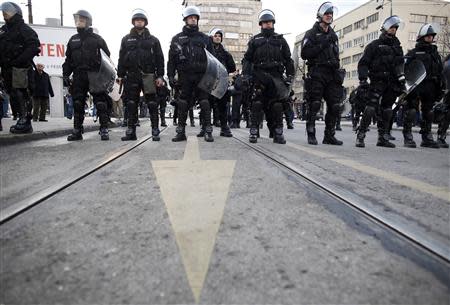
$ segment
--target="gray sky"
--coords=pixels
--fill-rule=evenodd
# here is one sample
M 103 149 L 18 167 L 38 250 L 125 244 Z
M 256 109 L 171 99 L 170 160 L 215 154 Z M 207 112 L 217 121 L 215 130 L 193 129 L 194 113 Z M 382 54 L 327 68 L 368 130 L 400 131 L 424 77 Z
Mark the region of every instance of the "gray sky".
M 80 0 L 74 1 L 64 0 L 64 25 L 73 27 L 73 19 L 72 14 L 79 9 L 89 10 L 93 17 L 93 26 L 99 30 L 99 34 L 105 39 L 111 52 L 113 61 L 117 62 L 121 38 L 128 33 L 131 27 L 131 13 L 134 8 L 143 8 L 149 14 L 149 31 L 160 40 L 166 58 L 170 41 L 173 36 L 181 31 L 183 24 L 181 16 L 182 9 L 181 0 L 149 0 L 145 1 L 139 0 L 111 1 Z M 310 28 L 315 21 L 315 16 L 317 9 L 324 0 L 303 1 L 299 0 L 262 0 L 263 8 L 269 8 L 273 10 L 276 16 L 275 30 L 280 33 L 292 33 L 286 37 L 292 49 L 295 36 Z M 60 12 L 60 0 L 32 0 L 34 23 L 39 24 L 44 24 L 47 17 L 59 18 Z M 346 0 L 334 2 L 339 10 L 338 16 L 343 14 L 367 1 L 368 0 Z M 24 19 L 28 20 L 26 1 L 22 0 L 20 4 L 24 13 Z

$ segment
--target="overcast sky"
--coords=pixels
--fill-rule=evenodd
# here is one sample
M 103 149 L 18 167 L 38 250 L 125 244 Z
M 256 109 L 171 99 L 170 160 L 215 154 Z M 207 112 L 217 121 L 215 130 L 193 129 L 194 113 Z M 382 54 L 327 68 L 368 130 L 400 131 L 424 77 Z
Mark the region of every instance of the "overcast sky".
M 113 61 L 117 62 L 121 38 L 128 33 L 131 27 L 131 12 L 136 8 L 143 8 L 149 14 L 149 31 L 160 40 L 166 58 L 170 41 L 173 36 L 181 31 L 183 24 L 181 16 L 182 9 L 181 0 L 128 0 L 122 1 L 64 0 L 64 26 L 74 26 L 72 14 L 79 9 L 84 9 L 89 11 L 93 17 L 93 26 L 99 30 L 99 34 L 105 39 L 111 52 Z M 303 1 L 299 0 L 262 0 L 263 8 L 269 8 L 273 10 L 276 16 L 275 30 L 280 33 L 292 33 L 286 37 L 291 47 L 293 47 L 295 36 L 309 29 L 315 21 L 315 16 L 317 9 L 324 0 Z M 47 17 L 60 18 L 60 0 L 32 0 L 34 23 L 39 24 L 44 24 Z M 339 9 L 339 16 L 368 1 L 366 0 L 344 0 L 334 2 Z M 24 19 L 28 21 L 28 14 L 25 0 L 19 3 L 23 11 Z

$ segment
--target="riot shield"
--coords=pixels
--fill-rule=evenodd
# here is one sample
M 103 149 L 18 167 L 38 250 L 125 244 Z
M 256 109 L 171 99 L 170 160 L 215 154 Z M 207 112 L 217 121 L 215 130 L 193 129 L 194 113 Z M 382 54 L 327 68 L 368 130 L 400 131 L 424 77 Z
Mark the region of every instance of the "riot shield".
M 206 70 L 203 76 L 198 85 L 199 88 L 207 92 L 220 100 L 224 96 L 227 91 L 228 87 L 228 73 L 226 69 L 220 61 L 215 58 L 211 53 L 204 49 L 206 54 L 207 60 L 207 65 Z
M 448 59 L 444 64 L 443 74 L 446 81 L 446 87 L 447 91 L 450 91 L 450 59 Z
M 425 79 L 426 75 L 426 70 L 424 65 L 421 60 L 416 59 L 405 65 L 405 74 L 406 82 L 405 86 L 406 88 L 405 92 L 400 95 L 397 99 L 392 108 L 399 106 L 403 104 L 406 97 Z
M 88 72 L 89 86 L 89 91 L 92 93 L 101 93 L 103 92 L 108 93 L 112 91 L 115 82 L 116 76 L 116 71 L 113 63 L 111 60 L 102 49 L 100 49 L 101 61 L 99 71 L 95 72 Z

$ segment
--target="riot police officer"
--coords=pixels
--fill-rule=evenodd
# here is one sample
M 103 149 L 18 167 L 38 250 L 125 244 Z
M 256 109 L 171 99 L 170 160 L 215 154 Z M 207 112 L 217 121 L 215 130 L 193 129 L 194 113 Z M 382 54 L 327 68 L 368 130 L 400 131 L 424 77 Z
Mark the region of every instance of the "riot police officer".
M 431 24 L 425 24 L 418 31 L 415 48 L 409 51 L 406 55 L 407 60 L 406 65 L 415 59 L 420 60 L 424 65 L 427 73 L 425 78 L 407 97 L 407 102 L 405 106 L 404 124 L 403 131 L 405 147 L 416 147 L 413 137 L 411 129 L 416 116 L 416 111 L 418 99 L 420 99 L 421 103 L 422 119 L 420 132 L 422 136 L 421 147 L 439 148 L 438 144 L 433 138 L 431 131 L 431 127 L 434 115 L 433 110 L 434 104 L 441 99 L 443 91 L 445 90 L 444 82 L 442 76 L 443 67 L 441 59 L 436 47 L 433 43 L 437 32 Z
M 283 102 L 286 102 L 290 92 L 289 87 L 294 77 L 295 70 L 289 47 L 283 36 L 274 32 L 275 16 L 272 10 L 265 9 L 259 13 L 259 24 L 261 28 L 261 32 L 251 38 L 248 44 L 248 48 L 242 61 L 243 65 L 243 80 L 246 86 L 251 79 L 255 94 L 252 101 L 251 110 L 251 124 L 249 141 L 256 144 L 259 131 L 260 119 L 262 110 L 265 111 L 269 129 L 272 133 L 274 143 L 285 144 L 286 142 L 283 135 Z
M 66 51 L 66 58 L 63 67 L 63 80 L 65 86 L 72 86 L 72 91 L 74 112 L 73 121 L 74 127 L 72 132 L 66 140 L 71 141 L 82 140 L 82 132 L 84 117 L 85 102 L 89 91 L 93 97 L 93 101 L 96 107 L 100 123 L 100 132 L 101 140 L 109 140 L 108 127 L 109 118 L 108 115 L 108 99 L 106 90 L 94 90 L 93 87 L 100 85 L 89 79 L 95 73 L 99 72 L 102 61 L 101 49 L 108 57 L 110 54 L 107 45 L 103 38 L 99 35 L 93 32 L 92 25 L 92 17 L 90 13 L 85 10 L 80 10 L 73 14 L 78 34 L 73 35 L 69 40 Z M 73 81 L 71 82 L 69 78 L 73 72 Z
M 388 147 L 395 148 L 395 144 L 389 142 L 390 136 L 389 131 L 390 123 L 393 113 L 392 106 L 397 98 L 405 88 L 404 61 L 402 48 L 400 42 L 396 36 L 397 30 L 402 23 L 399 17 L 394 15 L 386 19 L 382 24 L 380 37 L 369 44 L 365 49 L 363 55 L 358 64 L 358 74 L 361 88 L 369 90 L 367 103 L 365 107 L 357 134 L 356 147 L 365 147 L 364 138 L 373 116 L 378 115 L 377 127 L 378 129 L 378 137 L 377 146 Z M 370 78 L 370 84 L 366 81 Z
M 317 145 L 315 133 L 315 124 L 316 116 L 320 109 L 322 98 L 327 102 L 327 110 L 325 118 L 325 128 L 323 144 L 342 145 L 343 142 L 335 138 L 335 129 L 337 117 L 339 114 L 340 107 L 339 103 L 342 98 L 343 90 L 342 86 L 345 75 L 345 70 L 340 69 L 338 38 L 331 26 L 336 8 L 331 2 L 325 2 L 319 8 L 317 12 L 317 21 L 311 30 L 307 31 L 302 42 L 301 57 L 307 61 L 308 71 L 305 81 L 305 88 L 308 107 L 307 121 L 306 126 L 308 139 L 308 143 L 312 145 Z
M 128 114 L 128 126 L 125 135 L 121 141 L 136 140 L 136 126 L 138 111 L 139 96 L 142 91 L 149 110 L 152 129 L 152 141 L 160 141 L 159 118 L 158 110 L 159 102 L 156 97 L 157 88 L 164 86 L 164 58 L 159 40 L 155 36 L 151 35 L 147 27 L 148 23 L 148 18 L 146 12 L 140 8 L 133 11 L 131 22 L 133 26 L 129 34 L 123 37 L 121 44 L 119 55 L 118 70 L 118 77 L 124 79 L 124 89 L 128 98 L 127 106 Z
M 189 6 L 184 9 L 182 16 L 185 23 L 182 31 L 173 37 L 171 42 L 167 67 L 167 72 L 169 79 L 169 84 L 173 88 L 179 85 L 180 89 L 180 96 L 177 102 L 178 112 L 178 125 L 176 131 L 176 136 L 171 140 L 175 142 L 186 140 L 185 129 L 188 110 L 193 102 L 198 101 L 201 111 L 201 119 L 204 125 L 205 131 L 204 139 L 208 142 L 213 142 L 211 119 L 211 111 L 208 92 L 201 89 L 198 86 L 206 70 L 207 64 L 207 57 L 204 49 L 206 48 L 209 52 L 214 53 L 211 41 L 208 36 L 199 31 L 198 22 L 200 18 L 200 10 L 194 6 Z M 178 80 L 175 79 L 176 72 L 178 72 Z
M 215 53 L 215 57 L 222 63 L 227 70 L 228 73 L 234 73 L 236 70 L 236 66 L 233 58 L 231 54 L 226 50 L 222 44 L 224 33 L 222 29 L 216 28 L 212 28 L 209 33 L 209 35 L 213 43 Z M 211 107 L 215 104 L 217 105 L 218 117 L 220 124 L 221 129 L 220 136 L 228 137 L 232 137 L 232 134 L 228 125 L 227 120 L 227 106 L 230 102 L 230 96 L 228 92 L 220 99 L 219 99 L 211 95 L 210 97 Z
M 1 8 L 5 23 L 0 29 L 0 59 L 1 75 L 4 81 L 6 91 L 10 96 L 10 101 L 13 112 L 17 113 L 19 117 L 17 123 L 10 128 L 10 133 L 28 133 L 33 131 L 31 121 L 31 110 L 32 108 L 29 91 L 32 87 L 32 63 L 34 57 L 39 54 L 39 50 L 40 42 L 35 31 L 24 22 L 21 9 L 18 5 L 12 2 L 3 2 Z

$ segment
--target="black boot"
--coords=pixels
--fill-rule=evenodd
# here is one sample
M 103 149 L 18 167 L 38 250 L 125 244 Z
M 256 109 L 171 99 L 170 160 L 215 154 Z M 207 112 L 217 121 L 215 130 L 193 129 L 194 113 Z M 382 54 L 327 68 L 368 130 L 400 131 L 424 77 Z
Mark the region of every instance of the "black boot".
M 29 118 L 23 117 L 18 120 L 16 124 L 10 127 L 10 132 L 16 134 L 21 134 L 32 133 L 33 131 L 32 125 L 31 122 L 31 118 Z
M 318 145 L 318 142 L 315 135 L 316 132 L 315 127 L 315 122 L 307 122 L 306 125 L 307 136 L 308 140 L 308 144 L 313 145 Z
M 427 131 L 423 133 L 422 134 L 422 141 L 420 146 L 422 147 L 435 148 L 439 148 L 439 144 L 435 141 L 434 140 L 432 135 L 431 132 Z
M 82 140 L 83 138 L 82 134 L 81 129 L 75 129 L 75 127 L 72 131 L 72 133 L 67 137 L 67 141 L 75 141 Z
M 325 129 L 324 136 L 324 140 L 323 138 L 322 144 L 337 145 L 342 145 L 343 143 L 343 142 L 335 138 L 335 134 L 334 130 L 330 129 Z
M 270 127 L 269 129 L 269 138 L 273 138 L 272 139 L 274 138 L 274 133 L 272 129 Z
M 341 125 L 339 120 L 336 124 L 336 126 L 335 130 L 338 131 L 342 131 Z
M 162 117 L 161 120 L 161 127 L 167 127 L 167 125 L 164 117 Z
M 101 127 L 99 131 L 100 136 L 102 141 L 110 140 L 109 139 L 109 135 L 108 128 L 106 127 Z
M 197 137 L 204 137 L 205 135 L 205 131 L 203 127 L 199 130 L 201 131 L 197 134 Z
M 160 141 L 160 131 L 158 127 L 154 127 L 153 129 L 152 127 L 152 140 L 155 141 Z
M 250 128 L 250 132 L 249 141 L 251 143 L 257 143 L 258 136 L 259 132 L 258 128 Z
M 286 141 L 283 135 L 283 129 L 282 127 L 280 128 L 275 128 L 274 133 L 273 142 L 279 144 L 286 144 Z
M 212 126 L 207 126 L 206 125 L 205 130 L 204 138 L 206 142 L 214 142 L 214 139 L 212 135 L 212 130 L 213 132 Z
M 395 144 L 389 142 L 389 136 L 388 134 L 383 132 L 379 130 L 378 140 L 376 145 L 381 147 L 394 148 L 395 148 Z
M 233 136 L 230 129 L 227 125 L 225 125 L 221 127 L 220 136 L 227 137 L 231 137 Z
M 128 127 L 126 131 L 125 136 L 120 139 L 123 141 L 132 141 L 137 140 L 136 131 L 135 127 Z
M 161 107 L 160 110 L 160 115 L 161 127 L 167 127 L 167 125 L 165 119 L 165 110 L 166 108 Z
M 392 109 L 388 108 L 385 109 L 381 111 L 381 116 L 378 121 L 377 123 L 378 131 L 378 140 L 376 145 L 381 147 L 394 148 L 395 148 L 395 144 L 394 144 L 388 141 L 392 138 L 391 137 L 389 133 L 390 127 L 390 123 L 393 113 Z
M 185 127 L 180 125 L 181 126 L 177 126 L 176 132 L 176 136 L 171 140 L 174 142 L 186 141 L 187 139 L 186 135 L 185 134 Z
M 358 130 L 357 135 L 356 142 L 355 146 L 357 147 L 364 148 L 365 146 L 365 141 L 364 143 L 365 135 L 365 130 L 364 130 L 360 127 Z
M 416 148 L 416 144 L 414 140 L 413 141 L 413 136 L 411 131 L 404 131 L 403 135 L 404 137 L 404 147 L 412 148 Z
M 438 135 L 437 140 L 437 142 L 440 148 L 449 148 L 449 144 L 447 143 L 446 142 L 446 138 L 445 134 L 443 135 Z
M 287 129 L 294 129 L 294 126 L 292 122 L 288 122 L 287 125 Z
M 178 124 L 177 123 L 177 119 L 173 119 L 173 126 L 177 126 Z

